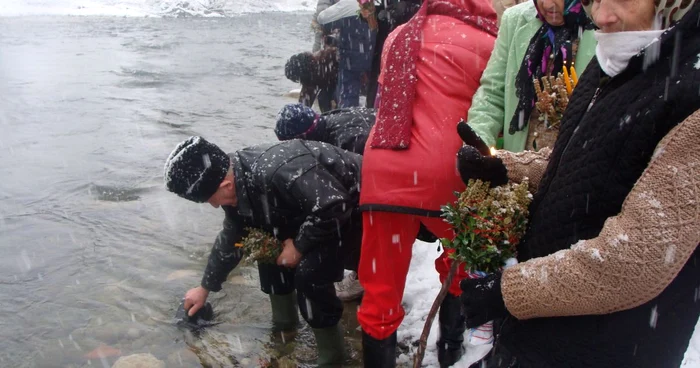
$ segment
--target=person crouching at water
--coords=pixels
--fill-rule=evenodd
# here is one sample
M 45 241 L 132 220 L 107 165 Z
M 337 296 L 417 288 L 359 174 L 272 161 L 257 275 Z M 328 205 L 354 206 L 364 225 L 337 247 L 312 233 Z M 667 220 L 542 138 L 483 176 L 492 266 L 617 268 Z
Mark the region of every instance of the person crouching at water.
M 334 110 L 319 115 L 311 108 L 298 104 L 288 104 L 283 107 L 278 114 L 275 130 L 276 135 L 280 141 L 295 139 L 303 139 L 324 142 L 358 154 L 363 154 L 366 141 L 370 131 L 376 120 L 376 110 L 362 107 L 356 107 Z M 360 299 L 364 291 L 357 277 L 357 272 L 351 271 L 341 282 L 335 283 L 336 295 L 343 301 L 350 301 Z
M 300 139 L 319 141 L 334 145 L 354 153 L 363 154 L 368 136 L 376 120 L 376 109 L 357 107 L 335 110 L 319 115 L 310 108 L 297 104 L 288 104 L 279 112 L 275 132 L 279 140 Z M 336 294 L 343 301 L 357 300 L 361 297 L 364 291 L 357 277 L 357 272 L 352 271 L 342 281 L 336 284 Z M 438 238 L 421 224 L 417 239 L 427 242 L 435 242 Z
M 327 47 L 315 53 L 305 52 L 294 55 L 285 63 L 285 76 L 290 80 L 294 82 L 301 83 L 302 86 L 299 97 L 299 103 L 312 107 L 317 97 L 319 107 L 322 112 L 330 111 L 333 107 L 334 96 L 338 79 L 338 70 L 337 49 L 328 45 Z
M 168 190 L 190 201 L 210 204 L 225 211 L 223 227 L 215 241 L 200 286 L 189 290 L 185 296 L 184 306 L 191 317 L 205 304 L 209 293 L 220 291 L 223 283 L 242 258 L 241 248 L 234 246 L 247 235 L 247 228 L 257 228 L 274 235 L 283 243 L 283 249 L 277 260 L 277 265 L 258 263 L 262 291 L 270 296 L 273 325 L 276 330 L 291 330 L 298 324 L 297 303 L 303 317 L 313 329 L 318 348 L 318 366 L 337 367 L 343 363 L 343 333 L 338 323 L 343 312 L 343 303 L 335 296 L 334 283 L 342 279 L 344 269 L 358 269 L 362 219 L 358 211 L 361 156 L 324 143 L 296 140 L 253 146 L 228 154 L 202 137 L 194 136 L 179 144 L 165 162 L 165 185 Z
M 354 153 L 363 154 L 368 135 L 376 119 L 376 110 L 362 107 L 355 107 L 335 110 L 318 115 L 313 109 L 300 104 L 288 104 L 283 107 L 278 114 L 275 130 L 275 134 L 279 140 L 301 139 L 317 141 L 328 143 Z

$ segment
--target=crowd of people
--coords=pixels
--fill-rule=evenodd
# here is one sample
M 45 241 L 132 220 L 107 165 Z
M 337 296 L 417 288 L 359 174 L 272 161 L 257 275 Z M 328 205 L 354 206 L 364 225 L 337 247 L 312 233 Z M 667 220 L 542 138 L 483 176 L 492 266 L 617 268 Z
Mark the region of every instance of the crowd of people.
M 282 107 L 274 129 L 279 141 L 245 148 L 230 154 L 201 137 L 192 137 L 178 145 L 165 162 L 166 189 L 186 199 L 223 208 L 226 218 L 215 242 L 200 286 L 186 292 L 184 306 L 192 316 L 205 305 L 209 292 L 217 292 L 244 254 L 237 245 L 252 227 L 271 233 L 284 245 L 276 264 L 258 264 L 262 292 L 270 296 L 274 329 L 291 330 L 298 326 L 298 310 L 315 333 L 319 367 L 341 367 L 346 359 L 340 323 L 344 301 L 363 293 L 357 313 L 361 329 L 364 367 L 395 367 L 398 329 L 405 314 L 401 303 L 415 239 L 453 238 L 455 232 L 441 217 L 441 209 L 474 178 L 496 185 L 527 180 L 533 196 L 526 233 L 517 246 L 517 264 L 482 277 L 474 277 L 469 266 L 461 263 L 439 311 L 438 359 L 441 367 L 451 366 L 463 356 L 465 330 L 493 320 L 493 349 L 476 367 L 679 367 L 700 313 L 700 189 L 700 0 L 527 0 L 519 5 L 485 0 L 385 1 L 368 7 L 363 0 L 320 0 L 312 23 L 316 33 L 313 51 L 292 56 L 285 67 L 286 77 L 303 85 L 299 103 Z M 448 250 L 435 259 L 437 289 L 453 264 Z M 366 106 L 360 106 L 360 95 L 366 95 Z M 311 109 L 317 99 L 321 114 Z

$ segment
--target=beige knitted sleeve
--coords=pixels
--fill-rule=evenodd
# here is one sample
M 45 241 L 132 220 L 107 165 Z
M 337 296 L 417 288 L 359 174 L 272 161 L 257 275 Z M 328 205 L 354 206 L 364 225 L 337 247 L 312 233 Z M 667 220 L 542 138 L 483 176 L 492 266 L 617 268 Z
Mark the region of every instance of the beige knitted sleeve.
M 501 283 L 504 300 L 508 310 L 518 319 L 560 316 L 603 314 L 629 309 L 647 302 L 660 294 L 681 270 L 700 242 L 700 121 L 700 109 L 675 128 L 660 142 L 648 167 L 626 198 L 619 215 L 608 219 L 598 237 L 579 242 L 566 249 L 545 257 L 533 259 L 504 270 Z
M 506 167 L 508 172 L 508 176 L 509 180 L 518 183 L 522 182 L 523 178 L 527 177 L 529 181 L 528 186 L 531 192 L 535 192 L 547 167 L 549 157 L 552 152 L 550 148 L 546 147 L 538 151 L 525 151 L 516 153 L 503 150 L 497 150 L 495 156 L 501 159 Z

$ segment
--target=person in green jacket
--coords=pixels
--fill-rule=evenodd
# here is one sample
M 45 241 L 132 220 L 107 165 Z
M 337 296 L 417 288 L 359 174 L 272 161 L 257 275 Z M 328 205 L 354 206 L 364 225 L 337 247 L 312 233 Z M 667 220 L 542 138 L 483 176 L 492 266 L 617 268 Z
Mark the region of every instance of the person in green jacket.
M 544 77 L 563 75 L 563 67 L 566 67 L 572 89 L 575 82 L 572 67 L 581 74 L 595 53 L 596 42 L 593 36 L 593 25 L 583 10 L 580 0 L 533 0 L 507 9 L 503 15 L 495 47 L 481 79 L 481 84 L 473 98 L 471 107 L 468 113 L 468 124 L 488 146 L 500 148 L 515 152 L 526 150 L 535 150 L 552 145 L 558 132 L 558 121 L 568 101 L 568 93 L 558 94 L 561 100 L 545 101 L 547 97 L 538 102 L 538 92 L 532 79 L 539 81 Z M 566 89 L 565 78 L 561 78 L 561 91 Z M 539 108 L 549 102 L 550 110 Z M 556 114 L 547 114 L 552 110 Z M 498 138 L 502 132 L 503 139 Z

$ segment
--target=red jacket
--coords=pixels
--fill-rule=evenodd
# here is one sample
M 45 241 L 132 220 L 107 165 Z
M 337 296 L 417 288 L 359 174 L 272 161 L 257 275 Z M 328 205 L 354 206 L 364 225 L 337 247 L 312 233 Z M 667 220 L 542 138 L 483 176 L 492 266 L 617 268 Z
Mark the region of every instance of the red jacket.
M 371 148 L 370 143 L 376 127 L 371 130 L 365 149 L 362 171 L 360 204 L 362 209 L 430 215 L 439 215 L 440 207 L 457 199 L 452 193 L 466 189 L 456 168 L 456 153 L 463 143 L 457 134 L 456 125 L 461 118 L 465 118 L 470 107 L 472 97 L 479 86 L 479 81 L 493 49 L 495 38 L 491 33 L 448 16 L 428 14 L 422 32 L 422 41 L 417 63 L 417 75 L 416 94 L 413 105 L 413 120 L 409 148 L 401 150 Z M 473 15 L 496 21 L 496 15 L 489 0 L 451 0 L 470 10 Z M 382 53 L 387 52 L 399 29 L 396 29 L 387 39 Z M 381 65 L 383 75 L 385 65 Z M 382 60 L 388 60 L 384 54 Z M 379 83 L 383 82 L 380 74 Z

